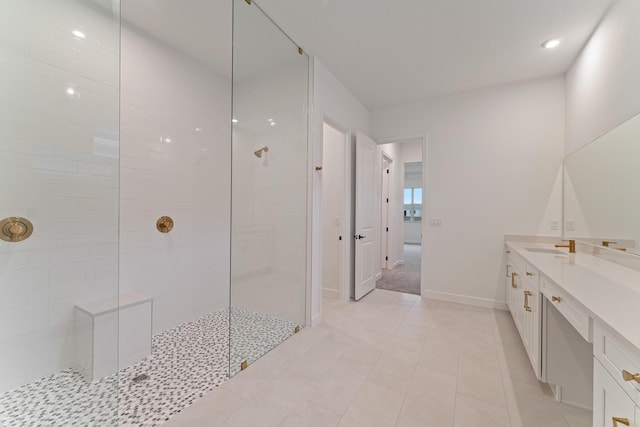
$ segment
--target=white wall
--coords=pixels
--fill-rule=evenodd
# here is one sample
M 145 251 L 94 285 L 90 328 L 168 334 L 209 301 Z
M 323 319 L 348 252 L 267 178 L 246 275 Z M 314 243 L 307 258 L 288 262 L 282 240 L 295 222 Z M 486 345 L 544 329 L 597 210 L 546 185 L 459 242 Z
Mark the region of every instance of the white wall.
M 118 20 L 85 7 L 74 1 L 11 0 L 0 2 L 0 179 L 3 184 L 0 190 L 0 217 L 23 216 L 34 224 L 33 236 L 19 243 L 0 242 L 0 393 L 72 366 L 74 347 L 73 321 L 75 303 L 117 295 L 118 289 L 118 135 L 119 33 Z M 70 34 L 80 23 L 87 38 L 80 39 Z M 117 326 L 114 322 L 112 350 L 117 355 L 115 337 Z M 77 92 L 73 96 L 66 92 L 70 86 Z
M 313 116 L 311 133 L 312 137 L 312 156 L 314 165 L 322 165 L 322 127 L 325 120 L 339 128 L 350 132 L 353 143 L 356 131 L 369 132 L 369 110 L 315 57 L 313 63 Z M 311 318 L 315 321 L 321 321 L 322 269 L 322 238 L 315 238 L 312 242 L 311 254 L 312 258 L 312 296 Z M 312 232 L 314 237 L 321 236 L 322 232 L 322 211 L 321 206 L 322 184 L 318 173 L 313 173 L 312 216 Z M 347 191 L 351 194 L 353 183 L 351 179 L 347 186 Z M 353 240 L 345 239 L 343 244 L 353 245 Z M 353 230 L 350 226 L 346 235 L 351 236 Z M 353 151 L 350 158 L 346 160 L 350 163 L 353 161 Z
M 424 240 L 422 269 L 423 285 L 422 294 L 469 301 L 478 304 L 492 305 L 505 299 L 502 272 L 503 239 L 505 234 L 560 234 L 550 230 L 551 219 L 561 217 L 557 177 L 562 163 L 564 138 L 564 81 L 562 77 L 553 77 L 373 111 L 372 116 L 372 133 L 375 138 L 428 134 L 428 145 L 426 170 L 428 183 L 424 200 L 425 218 L 440 218 L 443 227 L 429 227 Z
M 121 118 L 121 178 L 120 289 L 140 291 L 154 297 L 153 332 L 157 333 L 209 312 L 225 308 L 229 299 L 229 261 L 230 141 L 231 81 L 149 36 L 128 27 L 122 28 Z M 174 230 L 167 234 L 158 233 L 155 226 L 156 219 L 164 215 L 171 216 L 175 222 Z M 123 17 L 128 16 L 125 3 L 122 9 Z M 219 13 L 227 13 L 231 19 L 230 10 L 223 10 Z
M 342 231 L 342 225 L 345 221 L 349 222 L 349 218 L 344 218 L 345 190 L 345 135 L 331 126 L 324 124 L 323 129 L 323 167 L 321 176 L 322 188 L 323 232 L 322 236 L 323 246 L 322 285 L 325 296 L 337 298 L 339 293 L 340 274 L 340 266 L 348 267 L 340 259 L 341 254 L 340 247 L 342 241 L 338 239 Z M 342 237 L 348 240 L 348 235 Z
M 640 112 L 640 27 L 639 23 L 640 3 L 634 0 L 615 0 L 600 24 L 579 56 L 566 74 L 567 132 L 566 141 L 566 153 L 571 153 L 634 116 Z

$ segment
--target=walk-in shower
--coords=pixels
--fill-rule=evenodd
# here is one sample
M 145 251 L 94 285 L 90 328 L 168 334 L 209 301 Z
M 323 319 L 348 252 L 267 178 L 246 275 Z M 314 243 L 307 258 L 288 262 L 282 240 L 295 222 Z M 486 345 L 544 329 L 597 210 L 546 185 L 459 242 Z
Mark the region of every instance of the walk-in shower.
M 282 342 L 305 325 L 307 222 L 307 119 L 309 59 L 256 5 L 240 0 L 203 1 L 135 0 L 6 0 L 0 2 L 0 202 L 1 233 L 0 247 L 0 426 L 71 426 L 159 425 Z M 270 156 L 268 169 L 255 161 L 256 147 Z

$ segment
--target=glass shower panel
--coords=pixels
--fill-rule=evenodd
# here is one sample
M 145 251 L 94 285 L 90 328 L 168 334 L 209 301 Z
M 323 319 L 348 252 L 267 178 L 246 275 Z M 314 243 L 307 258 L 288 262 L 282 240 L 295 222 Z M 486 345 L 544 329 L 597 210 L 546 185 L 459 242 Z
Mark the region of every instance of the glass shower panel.
M 244 366 L 251 363 L 290 336 L 305 323 L 306 260 L 307 242 L 307 123 L 309 59 L 262 11 L 255 2 L 250 5 L 243 1 L 234 1 L 233 56 L 232 204 L 231 271 L 231 322 L 230 373 L 234 374 Z
M 228 378 L 230 186 L 231 90 L 231 1 L 176 0 L 124 0 L 122 4 L 121 69 L 121 186 L 120 291 L 151 303 L 153 311 L 136 310 L 126 317 L 121 313 L 121 346 L 129 350 L 121 352 L 120 377 L 120 422 L 129 425 L 154 425 L 171 417 Z M 138 346 L 142 341 L 151 345 L 151 356 Z M 145 326 L 146 336 L 139 328 Z M 131 327 L 123 327 L 128 320 Z
M 51 426 L 85 425 L 90 426 L 117 426 L 118 311 L 119 101 L 119 70 L 120 24 L 118 1 L 42 0 L 0 0 L 0 183 L 0 298 L 0 426 L 46 425 Z

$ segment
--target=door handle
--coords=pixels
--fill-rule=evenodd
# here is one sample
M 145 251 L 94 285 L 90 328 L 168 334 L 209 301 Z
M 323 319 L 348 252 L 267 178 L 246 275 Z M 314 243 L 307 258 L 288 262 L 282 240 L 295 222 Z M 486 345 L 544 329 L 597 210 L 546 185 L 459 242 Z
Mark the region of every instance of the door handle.
M 515 282 L 515 278 L 517 275 L 517 273 L 516 272 L 512 272 L 511 275 L 511 284 L 512 288 L 517 288 L 517 286 Z
M 356 239 L 357 240 L 366 238 L 366 236 L 361 235 L 357 234 L 359 235 L 354 235 L 354 239 Z
M 527 312 L 531 312 L 532 310 L 528 302 L 528 297 L 532 296 L 533 294 L 529 291 L 524 291 L 524 307 Z

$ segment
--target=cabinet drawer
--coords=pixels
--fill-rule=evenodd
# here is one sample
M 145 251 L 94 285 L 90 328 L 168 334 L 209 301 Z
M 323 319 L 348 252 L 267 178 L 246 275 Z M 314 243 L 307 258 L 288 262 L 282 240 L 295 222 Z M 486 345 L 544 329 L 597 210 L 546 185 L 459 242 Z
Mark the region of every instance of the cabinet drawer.
M 526 263 L 526 262 L 523 257 L 520 256 L 515 250 L 507 248 L 508 254 L 508 262 L 513 265 L 519 270 L 521 271 L 525 271 Z
M 540 275 L 538 269 L 536 268 L 530 263 L 512 249 L 507 248 L 508 256 L 507 261 L 507 265 L 509 265 L 513 268 L 519 270 L 522 272 L 521 280 L 527 280 L 538 290 L 539 284 L 539 279 Z M 507 276 L 511 270 L 507 269 Z
M 612 333 L 605 329 L 596 322 L 594 326 L 594 356 L 601 362 L 604 367 L 633 400 L 638 405 L 640 405 L 640 382 L 633 379 L 624 380 L 623 375 L 623 371 L 627 371 L 631 374 L 636 374 L 640 373 L 640 354 L 635 350 L 630 349 L 628 345 L 619 339 Z
M 547 278 L 542 276 L 540 283 L 542 293 L 579 333 L 587 342 L 593 342 L 592 323 L 590 316 L 584 307 Z
M 593 427 L 609 427 L 613 426 L 620 427 L 627 425 L 631 427 L 637 427 L 638 408 L 634 403 L 597 360 L 594 362 Z

